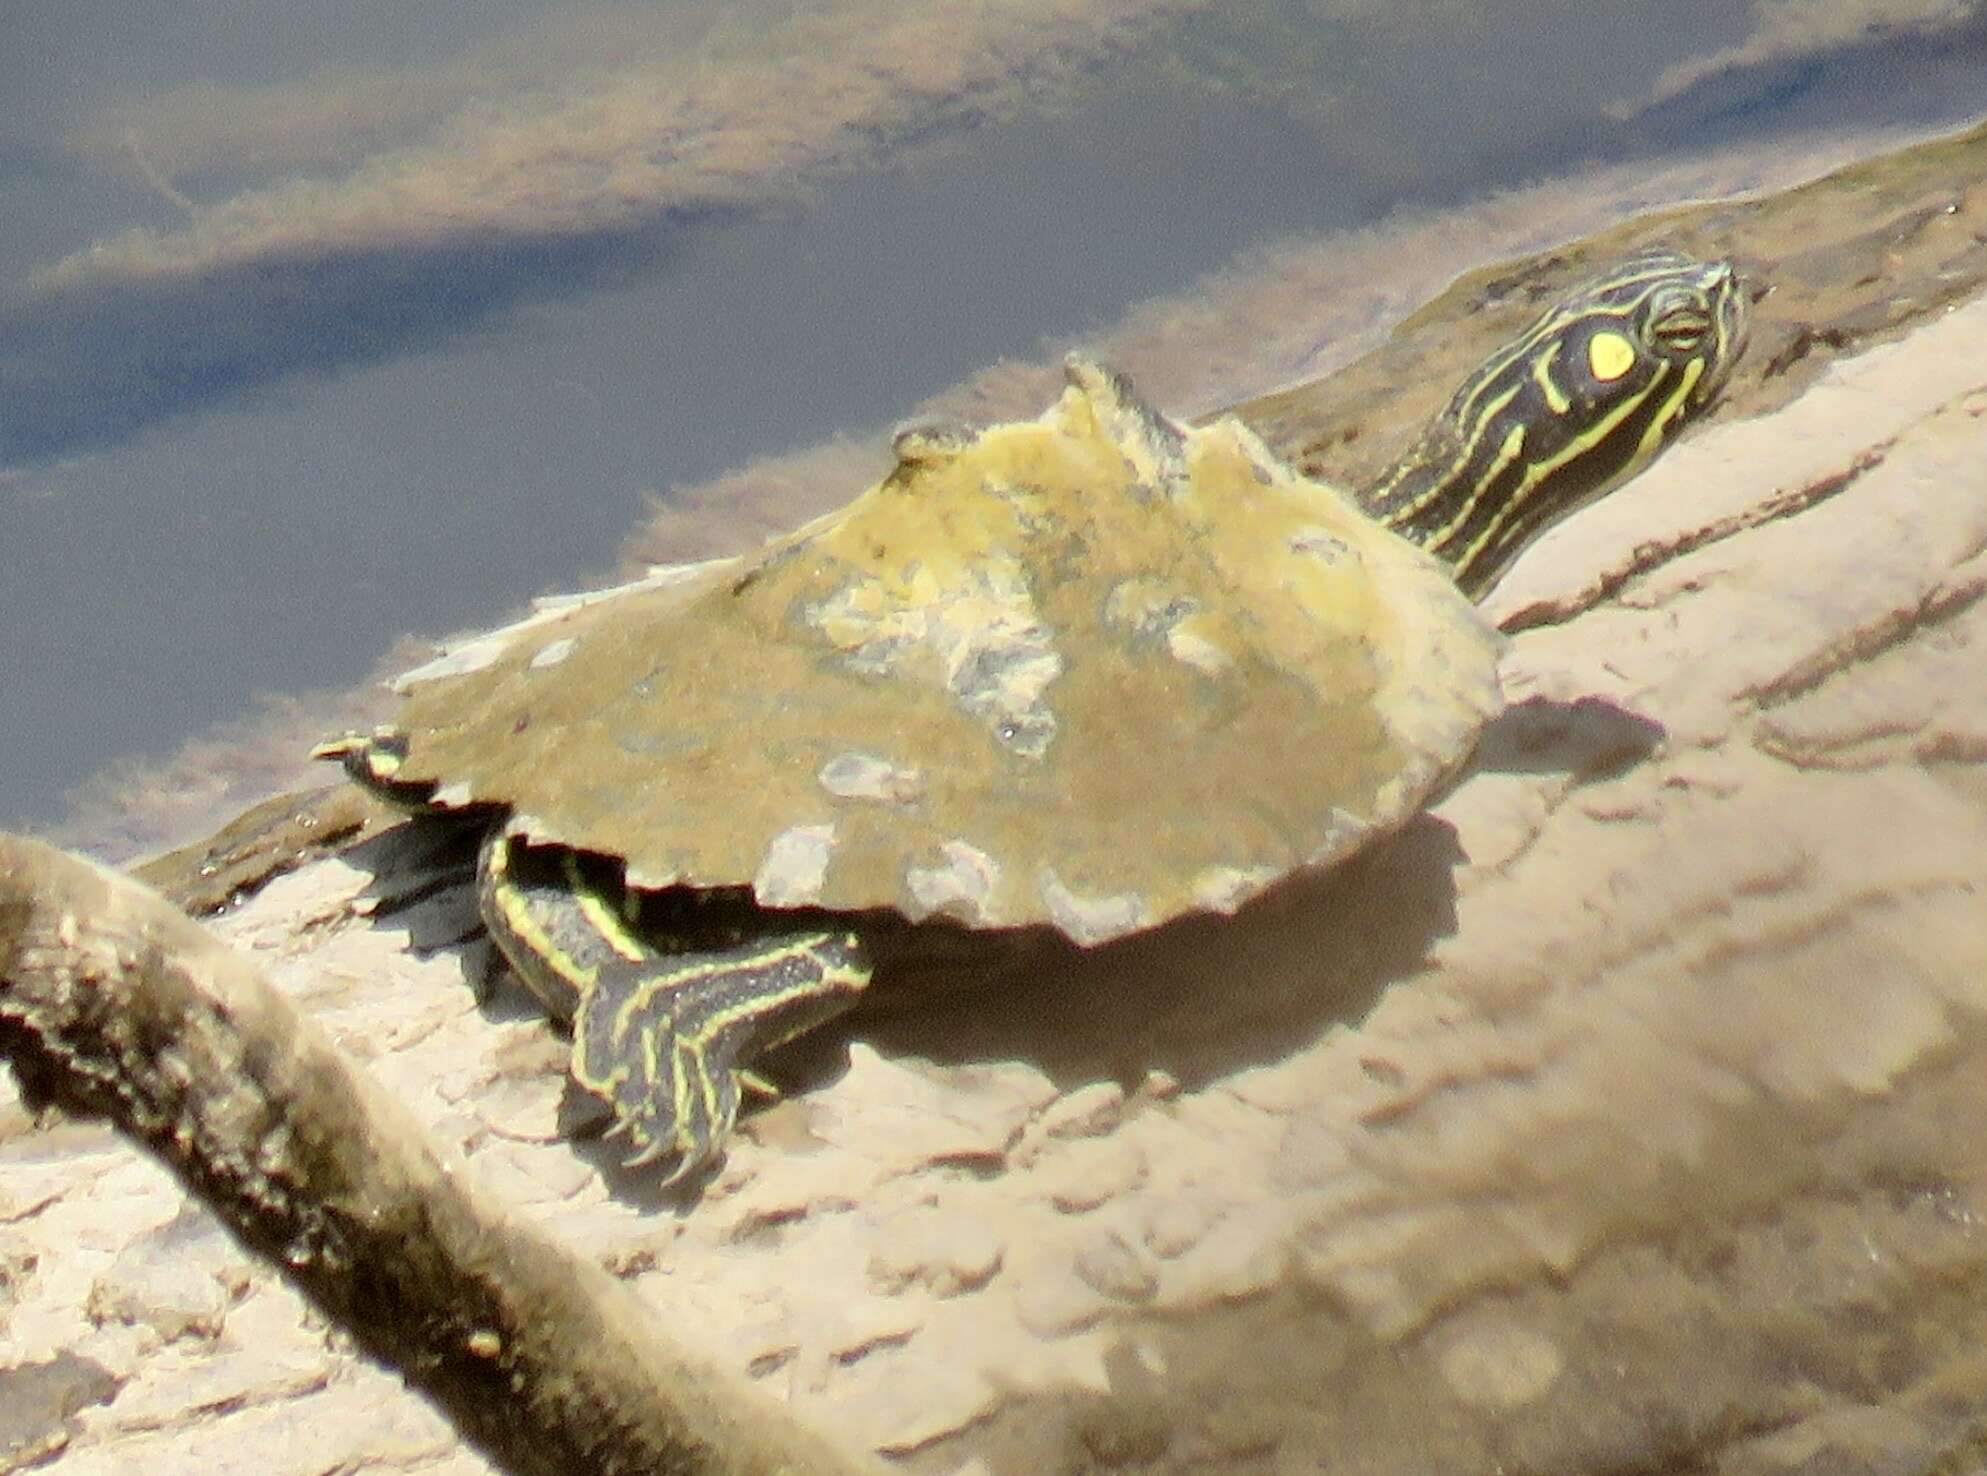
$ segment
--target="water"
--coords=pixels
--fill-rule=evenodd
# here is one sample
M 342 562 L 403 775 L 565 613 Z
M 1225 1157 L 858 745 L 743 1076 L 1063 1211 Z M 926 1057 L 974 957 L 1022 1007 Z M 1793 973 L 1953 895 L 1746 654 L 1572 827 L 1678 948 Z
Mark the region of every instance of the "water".
M 11 7 L 0 75 L 11 109 L 0 143 L 0 686 L 0 818 L 53 823 L 73 786 L 121 755 L 162 755 L 260 693 L 358 681 L 400 632 L 459 629 L 603 569 L 653 491 L 703 481 L 752 457 L 876 427 L 986 363 L 1091 331 L 1278 236 L 1359 226 L 1405 205 L 1447 206 L 1545 174 L 1815 126 L 1955 118 L 1977 104 L 1983 28 L 1859 39 L 1848 2 L 1834 38 L 1788 50 L 1727 0 L 1688 0 L 1649 28 L 1630 7 L 1254 3 L 1100 40 L 1045 0 L 1015 0 L 1012 29 L 974 42 L 974 66 L 1001 40 L 1020 58 L 1013 87 L 998 70 L 966 79 L 906 49 L 893 102 L 849 103 L 866 54 L 837 33 L 788 44 L 832 77 L 742 108 L 716 135 L 728 153 L 718 175 L 641 174 L 668 143 L 671 93 L 778 57 L 784 7 L 766 4 L 762 36 L 701 6 L 607 7 L 551 23 L 552 7 L 518 1 L 462 11 L 347 5 L 328 18 L 266 3 L 174 17 L 70 3 Z M 51 284 L 54 262 L 134 226 L 160 233 L 167 247 L 121 248 Z M 1070 24 L 1063 62 L 1029 61 L 1025 42 Z M 362 187 L 385 175 L 414 203 L 380 206 Z M 1671 70 L 1728 52 L 1733 62 L 1701 79 Z M 664 44 L 681 35 L 704 47 L 702 73 Z M 579 143 L 532 152 L 559 129 Z

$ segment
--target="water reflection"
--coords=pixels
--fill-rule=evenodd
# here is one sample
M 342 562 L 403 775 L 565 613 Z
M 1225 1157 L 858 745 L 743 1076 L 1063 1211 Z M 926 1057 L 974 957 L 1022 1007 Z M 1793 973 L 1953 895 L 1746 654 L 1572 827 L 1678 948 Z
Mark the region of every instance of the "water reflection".
M 750 458 L 879 424 L 999 356 L 1033 356 L 1044 336 L 1105 330 L 1135 304 L 1289 234 L 1358 226 L 1403 203 L 1462 199 L 1573 161 L 1674 149 L 1706 132 L 1755 136 L 1822 111 L 1886 123 L 1971 105 L 1980 27 L 1967 6 L 1884 7 L 1896 28 L 1872 41 L 1851 4 L 1798 41 L 1718 0 L 1669 7 L 1662 27 L 1558 0 L 1509 7 L 1272 3 L 1228 7 L 1034 0 L 977 8 L 967 30 L 945 10 L 848 0 L 805 13 L 698 4 L 603 7 L 555 20 L 533 4 L 479 9 L 472 29 L 410 36 L 376 10 L 274 58 L 236 15 L 226 36 L 147 35 L 85 87 L 63 70 L 7 78 L 20 105 L 0 202 L 60 200 L 0 253 L 0 536 L 0 678 L 16 696 L 0 715 L 0 812 L 51 819 L 66 789 L 122 751 L 163 752 L 255 693 L 355 681 L 400 631 L 482 623 L 525 594 L 601 569 L 655 488 L 702 482 Z M 1200 334 L 1193 347 L 1246 382 L 1266 334 Z M 86 7 L 32 13 L 34 35 L 67 56 L 93 18 Z M 1314 353 L 1329 333 L 1277 323 Z

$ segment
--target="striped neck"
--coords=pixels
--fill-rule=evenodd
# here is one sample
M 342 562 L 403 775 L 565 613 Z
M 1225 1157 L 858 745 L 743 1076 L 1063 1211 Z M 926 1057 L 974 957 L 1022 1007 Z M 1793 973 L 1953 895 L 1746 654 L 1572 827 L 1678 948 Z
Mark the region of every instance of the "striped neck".
M 1357 498 L 1369 516 L 1446 562 L 1463 592 L 1481 599 L 1523 550 L 1553 525 L 1641 472 L 1688 419 L 1711 401 L 1743 344 L 1745 298 L 1729 263 L 1701 263 L 1671 251 L 1640 256 L 1577 289 L 1479 367 L 1401 458 Z

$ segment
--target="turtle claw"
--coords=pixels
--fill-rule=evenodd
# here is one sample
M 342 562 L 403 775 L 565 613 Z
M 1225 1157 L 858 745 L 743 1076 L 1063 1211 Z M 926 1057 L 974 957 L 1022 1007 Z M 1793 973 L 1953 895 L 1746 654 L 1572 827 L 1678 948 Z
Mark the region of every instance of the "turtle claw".
M 673 1184 L 713 1157 L 735 1120 L 742 1095 L 734 1064 L 736 1037 L 701 1038 L 683 989 L 666 973 L 607 969 L 581 1002 L 574 1020 L 574 1079 L 609 1104 L 616 1118 L 607 1136 L 623 1135 L 636 1150 L 624 1163 L 630 1170 L 673 1157 L 675 1162 L 662 1184 Z
M 674 1157 L 674 1165 L 657 1180 L 657 1187 L 666 1189 L 687 1178 L 717 1156 L 723 1132 L 699 1141 L 687 1133 L 679 1132 L 673 1137 L 651 1137 L 644 1129 L 644 1125 L 633 1117 L 617 1116 L 615 1124 L 607 1134 L 624 1133 L 636 1147 L 634 1152 L 622 1160 L 623 1170 L 637 1171 L 669 1158 Z
M 665 1185 L 681 1180 L 717 1156 L 748 1092 L 776 1098 L 780 1091 L 768 1078 L 738 1063 L 846 1008 L 870 976 L 854 935 L 810 933 L 757 941 L 710 953 L 658 953 L 634 948 L 593 956 L 591 981 L 581 993 L 573 1018 L 572 1074 L 578 1083 L 607 1103 L 616 1118 L 607 1135 L 624 1134 L 635 1149 L 626 1166 L 636 1168 L 674 1157 Z
M 674 1159 L 673 1165 L 653 1182 L 656 1189 L 667 1189 L 686 1179 L 717 1153 L 716 1143 L 704 1145 L 701 1152 L 694 1143 L 649 1137 L 636 1117 L 621 1114 L 617 1108 L 610 1124 L 601 1134 L 602 1141 L 619 1137 L 625 1139 L 632 1150 L 619 1161 L 623 1172 L 639 1172 L 656 1163 Z
M 623 1169 L 638 1170 L 658 1161 L 668 1154 L 673 1145 L 660 1141 L 651 1141 L 638 1147 L 636 1151 L 622 1160 Z M 680 1153 L 678 1167 L 662 1181 L 665 1185 L 672 1182 L 684 1172 L 689 1160 Z
M 690 1177 L 716 1156 L 716 1144 L 707 1145 L 705 1152 L 694 1153 L 678 1146 L 675 1165 L 656 1180 L 655 1187 L 666 1190 Z M 657 1142 L 649 1144 L 633 1155 L 623 1160 L 622 1167 L 628 1171 L 638 1171 L 668 1156 L 673 1145 Z

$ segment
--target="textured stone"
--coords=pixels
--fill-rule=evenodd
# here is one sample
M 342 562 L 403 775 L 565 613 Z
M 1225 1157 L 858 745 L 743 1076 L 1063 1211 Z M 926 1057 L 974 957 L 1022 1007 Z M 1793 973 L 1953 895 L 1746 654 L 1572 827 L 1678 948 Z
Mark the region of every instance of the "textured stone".
M 205 1211 L 190 1205 L 180 1215 L 140 1237 L 121 1252 L 110 1268 L 92 1283 L 86 1306 L 87 1315 L 95 1322 L 116 1321 L 148 1327 L 160 1341 L 169 1342 L 188 1335 L 209 1338 L 219 1335 L 228 1310 L 252 1280 L 251 1262 L 227 1240 L 220 1226 Z
M 1060 1145 L 1037 1166 L 1048 1197 L 1057 1210 L 1067 1214 L 1087 1213 L 1138 1187 L 1148 1175 L 1144 1152 L 1133 1142 L 1092 1140 Z
M 1496 1411 L 1527 1404 L 1545 1392 L 1562 1371 L 1563 1359 L 1551 1340 L 1514 1323 L 1494 1316 L 1476 1320 L 1475 1325 L 1453 1330 L 1438 1354 L 1440 1370 L 1460 1402 L 1475 1408 Z
M 120 1382 L 95 1361 L 65 1353 L 45 1361 L 0 1368 L 0 1469 L 11 1471 L 34 1465 L 62 1450 L 70 1441 L 70 1418 L 86 1406 L 114 1398 Z
M 914 1286 L 942 1298 L 982 1289 L 1000 1271 L 1005 1252 L 1004 1237 L 997 1226 L 977 1216 L 922 1207 L 876 1226 L 877 1249 L 871 1255 L 868 1268 L 871 1284 L 886 1294 L 896 1294 Z
M 1108 1298 L 1078 1275 L 1073 1265 L 1061 1274 L 1038 1271 L 1019 1283 L 1015 1311 L 1023 1327 L 1037 1338 L 1054 1339 L 1088 1328 L 1104 1316 L 1108 1309 Z
M 224 1329 L 213 1339 L 179 1343 L 148 1356 L 146 1377 L 125 1389 L 110 1407 L 89 1413 L 86 1423 L 94 1439 L 104 1440 L 143 1431 L 167 1428 L 193 1417 L 292 1399 L 328 1387 L 347 1362 L 347 1356 L 328 1347 L 298 1299 L 279 1286 L 263 1286 L 253 1291 L 228 1313 Z
M 1138 1304 L 1150 1301 L 1157 1289 L 1157 1278 L 1147 1258 L 1115 1231 L 1107 1230 L 1084 1245 L 1076 1256 L 1075 1269 L 1078 1276 L 1087 1286 L 1116 1301 Z
M 1124 1090 L 1113 1082 L 1097 1082 L 1064 1094 L 1044 1111 L 1038 1125 L 1043 1134 L 1052 1138 L 1091 1137 L 1106 1133 L 1118 1125 L 1125 1100 Z
M 1196 1199 L 1185 1196 L 1159 1200 L 1148 1207 L 1143 1238 L 1147 1248 L 1161 1258 L 1172 1258 L 1181 1255 L 1198 1243 L 1213 1223 L 1215 1213 L 1212 1208 Z
M 125 1476 L 132 1471 L 186 1470 L 221 1476 L 320 1476 L 323 1472 L 365 1464 L 400 1465 L 449 1453 L 455 1442 L 448 1426 L 422 1403 L 406 1395 L 395 1381 L 355 1363 L 331 1387 L 299 1393 L 296 1397 L 142 1432 L 128 1432 L 103 1443 L 79 1436 L 63 1454 L 59 1468 L 65 1476 Z
M 749 1120 L 702 1199 L 687 1207 L 613 1167 L 613 1153 L 544 1132 L 561 1049 L 535 1016 L 471 1004 L 458 955 L 410 951 L 411 922 L 445 935 L 461 896 L 356 916 L 367 874 L 337 861 L 307 867 L 219 924 L 264 955 L 440 1136 L 512 1195 L 822 1427 L 931 1471 L 1064 1469 L 1103 1450 L 1171 1470 L 1970 1470 L 1987 1374 L 1974 1349 L 1987 1309 L 1987 943 L 1987 578 L 1987 306 L 1972 304 L 1901 344 L 1841 363 L 1778 417 L 1708 428 L 1631 488 L 1543 541 L 1491 607 L 1517 627 L 1504 672 L 1515 705 L 1439 807 L 1339 876 L 1300 879 L 1229 920 L 1124 942 L 993 991 L 851 1026 L 845 1071 L 831 1042 L 789 1102 Z M 207 1337 L 163 1341 L 153 1318 L 212 1321 L 144 1267 L 183 1203 L 171 1181 L 100 1132 L 0 1110 L 6 1365 L 85 1359 L 119 1385 L 116 1400 L 45 1421 L 53 1473 L 481 1469 L 405 1392 L 326 1340 L 280 1287 L 257 1283 Z M 149 1313 L 93 1322 L 93 1286 Z

